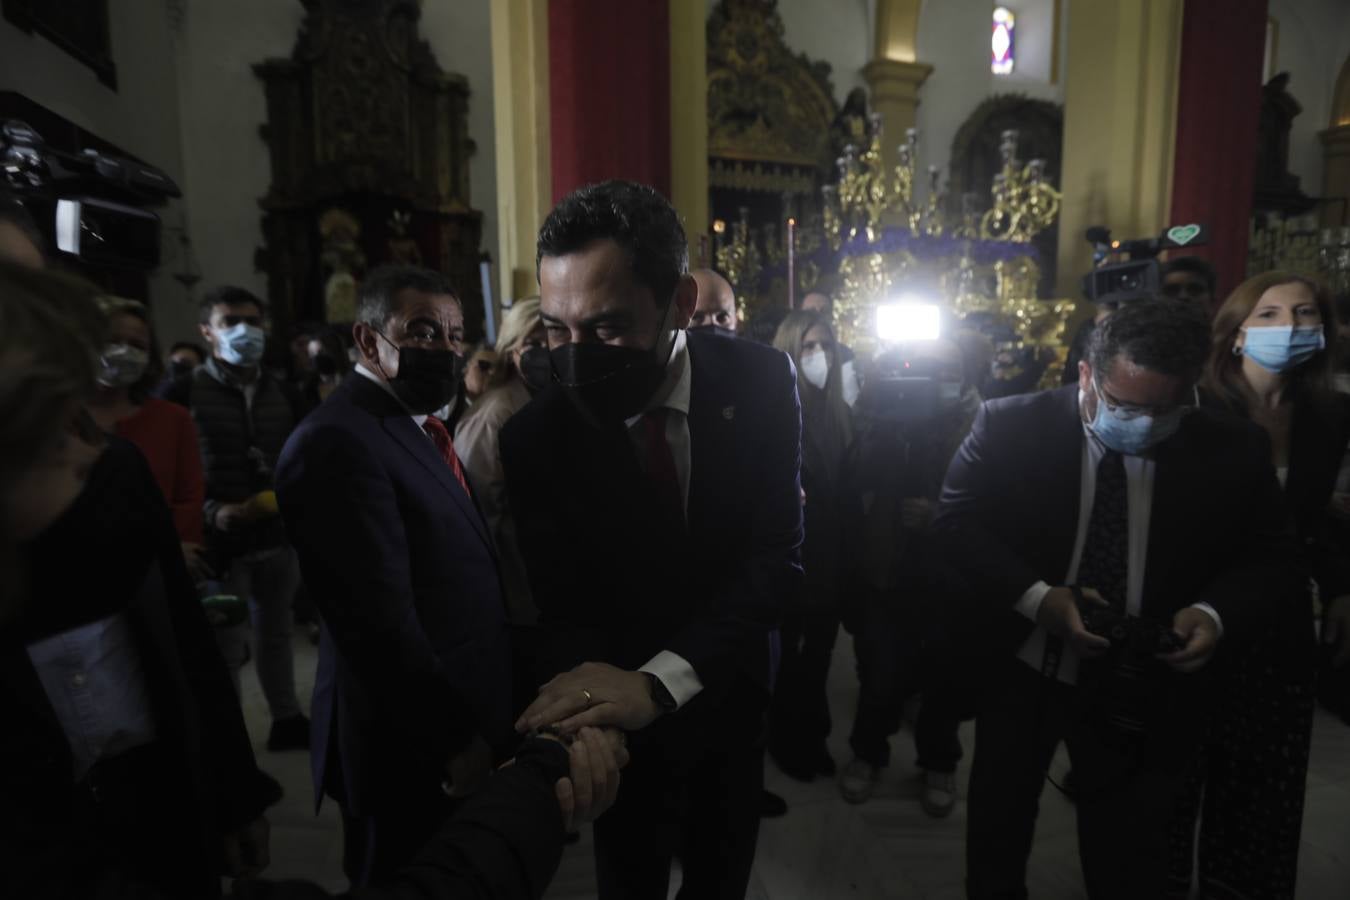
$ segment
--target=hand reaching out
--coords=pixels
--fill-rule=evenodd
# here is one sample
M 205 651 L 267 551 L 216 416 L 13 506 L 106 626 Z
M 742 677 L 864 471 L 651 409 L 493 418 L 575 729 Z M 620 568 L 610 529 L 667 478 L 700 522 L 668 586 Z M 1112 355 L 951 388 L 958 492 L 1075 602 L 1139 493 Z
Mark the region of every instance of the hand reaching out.
M 602 727 L 607 726 L 628 731 L 640 730 L 653 722 L 662 712 L 652 696 L 647 674 L 617 668 L 607 664 L 588 662 L 553 679 L 542 687 L 539 695 L 516 722 L 516 729 L 521 732 L 556 725 L 564 733 L 572 733 L 586 726 Z

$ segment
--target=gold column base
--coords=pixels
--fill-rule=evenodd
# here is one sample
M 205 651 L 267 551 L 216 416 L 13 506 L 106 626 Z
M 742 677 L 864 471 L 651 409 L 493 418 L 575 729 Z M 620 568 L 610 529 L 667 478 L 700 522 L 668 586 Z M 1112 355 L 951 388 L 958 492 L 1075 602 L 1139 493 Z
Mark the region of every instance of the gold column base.
M 1323 145 L 1324 159 L 1323 182 L 1323 197 L 1350 197 L 1350 122 L 1320 132 L 1319 137 Z M 1341 224 L 1340 217 L 1346 213 L 1341 207 L 1333 204 L 1325 204 L 1322 211 L 1322 227 L 1329 227 Z

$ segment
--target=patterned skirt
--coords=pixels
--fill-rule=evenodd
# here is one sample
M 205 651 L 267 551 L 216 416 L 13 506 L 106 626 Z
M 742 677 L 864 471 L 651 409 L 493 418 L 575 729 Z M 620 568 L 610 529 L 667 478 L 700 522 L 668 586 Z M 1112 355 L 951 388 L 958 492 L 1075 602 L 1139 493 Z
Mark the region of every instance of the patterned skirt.
M 1228 661 L 1214 685 L 1213 712 L 1204 744 L 1172 828 L 1172 897 L 1187 898 L 1195 859 L 1196 821 L 1199 815 L 1199 872 L 1202 898 L 1242 898 L 1246 900 L 1292 900 L 1294 896 L 1316 694 L 1316 648 L 1309 619 L 1288 623 L 1282 640 L 1260 642 Z

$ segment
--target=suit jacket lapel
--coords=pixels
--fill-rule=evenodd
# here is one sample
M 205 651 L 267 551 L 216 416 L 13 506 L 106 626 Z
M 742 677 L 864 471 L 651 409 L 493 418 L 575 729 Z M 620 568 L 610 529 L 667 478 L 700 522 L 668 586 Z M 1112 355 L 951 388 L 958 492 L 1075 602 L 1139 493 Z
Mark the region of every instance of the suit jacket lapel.
M 690 364 L 693 368 L 688 419 L 690 434 L 690 465 L 687 516 L 690 537 L 701 540 L 710 537 L 702 527 L 695 528 L 693 523 L 714 524 L 720 520 L 713 513 L 721 493 L 714 477 L 717 468 L 700 466 L 700 461 L 735 459 L 737 445 L 736 407 L 729 392 L 717 390 L 730 382 L 721 378 L 717 359 L 712 353 L 698 353 L 690 341 Z
M 1079 406 L 1077 389 L 1064 388 L 1063 395 L 1065 405 L 1057 415 L 1053 432 L 1044 443 L 1047 452 L 1042 462 L 1055 487 L 1043 498 L 1048 508 L 1042 521 L 1053 534 L 1047 546 L 1058 547 L 1052 583 L 1063 578 L 1069 567 L 1076 541 L 1081 501 L 1082 472 L 1085 435 Z
M 0 685 L 22 706 L 29 710 L 43 725 L 63 734 L 61 726 L 29 657 L 25 646 L 18 641 L 6 638 L 0 653 Z M 12 727 L 23 727 L 14 722 Z
M 421 431 L 407 412 L 382 419 L 382 423 L 386 431 L 412 455 L 449 493 L 483 540 L 491 548 L 492 542 L 484 522 L 475 504 L 462 487 L 428 435 Z

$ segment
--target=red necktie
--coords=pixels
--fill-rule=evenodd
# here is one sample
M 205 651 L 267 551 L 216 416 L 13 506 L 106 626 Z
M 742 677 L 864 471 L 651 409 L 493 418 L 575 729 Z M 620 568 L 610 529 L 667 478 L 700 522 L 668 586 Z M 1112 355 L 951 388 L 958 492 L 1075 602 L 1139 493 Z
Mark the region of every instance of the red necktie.
M 434 416 L 428 416 L 423 425 L 423 430 L 430 436 L 439 452 L 467 494 L 472 496 L 462 465 L 455 451 L 451 437 L 443 422 Z
M 685 518 L 683 494 L 673 453 L 666 436 L 667 408 L 660 407 L 643 415 L 645 456 L 644 467 L 647 475 L 657 490 L 657 495 L 666 514 L 683 525 Z

